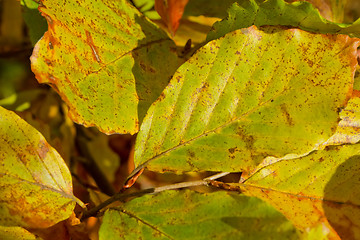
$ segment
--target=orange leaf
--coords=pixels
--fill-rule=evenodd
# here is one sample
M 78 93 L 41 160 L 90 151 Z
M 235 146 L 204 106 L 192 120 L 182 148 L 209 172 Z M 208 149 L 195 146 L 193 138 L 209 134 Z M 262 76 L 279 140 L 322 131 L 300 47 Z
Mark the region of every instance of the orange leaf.
M 188 0 L 155 0 L 155 8 L 156 10 L 163 20 L 168 28 L 168 29 L 172 36 L 174 36 L 179 26 L 179 23 L 184 11 L 184 9 L 188 2 Z

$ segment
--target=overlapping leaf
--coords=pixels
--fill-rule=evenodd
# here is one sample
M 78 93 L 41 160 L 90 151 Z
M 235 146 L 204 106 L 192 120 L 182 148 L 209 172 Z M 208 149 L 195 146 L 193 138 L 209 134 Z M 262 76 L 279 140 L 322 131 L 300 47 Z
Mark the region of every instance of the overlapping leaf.
M 72 192 L 72 185 L 70 172 L 60 155 L 47 143 L 42 135 L 14 113 L 3 108 L 0 108 L 0 124 L 1 124 L 0 137 L 0 224 L 6 226 L 20 226 L 36 228 L 48 227 L 70 216 L 77 201 Z
M 37 9 L 39 4 L 33 0 L 21 0 L 21 4 L 23 7 L 23 14 L 24 20 L 27 25 L 29 33 L 30 39 L 33 45 L 35 45 L 37 41 L 41 38 L 46 31 L 47 27 L 46 20 L 42 17 Z
M 138 131 L 139 122 L 144 116 L 148 107 L 160 94 L 179 64 L 174 44 L 163 31 L 150 22 L 125 0 L 115 1 L 110 0 L 84 1 L 55 1 L 43 0 L 39 9 L 48 21 L 49 29 L 35 47 L 32 57 L 32 69 L 39 82 L 51 84 L 58 92 L 69 107 L 69 114 L 74 121 L 88 126 L 96 126 L 105 133 L 134 133 Z
M 220 39 L 212 41 L 199 50 L 190 60 L 181 66 L 174 76 L 169 85 L 149 110 L 137 139 L 135 154 L 135 163 L 142 168 L 146 164 L 149 169 L 157 171 L 169 170 L 178 172 L 211 170 L 216 171 L 235 171 L 250 170 L 268 156 L 280 157 L 290 153 L 301 154 L 307 153 L 329 138 L 336 129 L 338 118 L 338 109 L 346 104 L 347 96 L 351 91 L 356 62 L 357 40 L 344 35 L 331 35 L 313 34 L 297 29 L 284 30 L 278 27 L 264 27 L 259 30 L 254 27 L 233 32 Z
M 344 109 L 339 113 L 341 120 L 339 123 L 337 130 L 333 136 L 324 143 L 322 147 L 332 145 L 336 145 L 352 143 L 357 143 L 360 139 L 360 98 L 357 97 L 350 99 L 345 109 Z
M 228 9 L 228 17 L 222 21 L 214 24 L 213 29 L 209 34 L 207 39 L 208 41 L 219 38 L 227 33 L 241 28 L 245 28 L 253 25 L 257 26 L 272 25 L 277 25 L 298 27 L 303 30 L 320 33 L 333 33 L 348 34 L 356 37 L 360 37 L 360 22 L 356 22 L 353 24 L 341 24 L 330 22 L 322 17 L 317 9 L 313 7 L 310 3 L 303 1 L 291 3 L 287 3 L 283 0 L 272 0 L 260 1 L 258 2 L 254 0 L 239 0 Z
M 341 119 L 338 125 L 335 133 L 326 141 L 320 145 L 315 149 L 322 150 L 327 147 L 330 146 L 348 144 L 353 144 L 359 142 L 360 138 L 360 98 L 355 97 L 350 99 L 345 108 L 341 111 L 339 115 Z M 293 154 L 287 155 L 281 158 L 268 157 L 263 160 L 255 169 L 248 173 L 244 173 L 241 178 L 245 179 L 248 178 L 251 174 L 256 172 L 261 169 L 276 162 L 305 156 L 307 153 L 305 154 L 295 155 Z
M 358 196 L 360 195 L 359 187 L 360 183 L 359 177 L 360 169 L 360 144 L 353 145 L 337 146 L 327 147 L 325 150 L 317 151 L 305 157 L 277 162 L 260 170 L 241 185 L 245 194 L 262 198 L 280 211 L 299 229 L 303 230 L 322 224 L 325 230 L 328 229 L 330 239 L 359 239 L 360 235 L 360 200 Z
M 223 192 L 216 192 L 208 194 L 202 194 L 190 191 L 168 191 L 155 195 L 148 195 L 133 200 L 116 209 L 110 209 L 105 213 L 99 234 L 99 239 L 131 239 L 135 238 L 148 239 L 259 239 L 298 239 L 298 234 L 291 224 L 280 214 L 267 204 L 257 198 L 247 197 L 242 195 Z

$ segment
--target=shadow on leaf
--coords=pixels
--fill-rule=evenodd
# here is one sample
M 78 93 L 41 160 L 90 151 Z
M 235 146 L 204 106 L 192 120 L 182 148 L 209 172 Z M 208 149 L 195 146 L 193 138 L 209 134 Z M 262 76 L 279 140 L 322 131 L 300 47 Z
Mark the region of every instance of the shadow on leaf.
M 178 56 L 174 42 L 163 33 L 164 37 L 160 39 L 154 35 L 154 25 L 147 21 L 139 17 L 135 16 L 135 20 L 138 25 L 141 26 L 143 33 L 145 34 L 145 38 L 138 40 L 138 48 L 134 49 L 131 53 L 134 60 L 134 64 L 132 69 L 135 79 L 136 91 L 139 99 L 138 110 L 139 123 L 141 123 L 150 105 L 159 97 L 161 93 L 168 84 L 172 76 L 181 64 L 181 60 Z M 151 41 L 151 39 L 156 39 L 158 40 Z M 160 29 L 158 34 L 161 34 Z
M 360 239 L 360 155 L 356 155 L 348 159 L 336 169 L 336 171 L 325 187 L 324 197 L 323 206 L 326 218 L 330 224 L 338 234 L 341 239 L 353 240 Z

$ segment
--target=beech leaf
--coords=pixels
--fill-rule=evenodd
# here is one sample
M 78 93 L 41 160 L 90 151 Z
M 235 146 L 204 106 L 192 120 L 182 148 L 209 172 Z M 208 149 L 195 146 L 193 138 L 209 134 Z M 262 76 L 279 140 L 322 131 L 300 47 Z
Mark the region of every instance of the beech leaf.
M 83 205 L 72 193 L 72 184 L 71 175 L 65 163 L 59 154 L 49 145 L 41 134 L 14 113 L 5 109 L 0 106 L 0 122 L 1 126 L 0 135 L 0 206 L 0 224 L 6 226 L 20 226 L 34 228 L 43 228 L 48 227 L 68 218 L 72 213 L 76 202 Z
M 295 159 L 280 161 L 264 168 L 260 170 L 243 183 L 233 185 L 240 185 L 242 190 L 246 195 L 258 197 L 269 203 L 284 214 L 286 218 L 293 222 L 296 228 L 303 231 L 320 224 L 329 231 L 329 239 L 360 239 L 360 233 L 360 191 L 358 187 L 360 184 L 359 173 L 360 175 L 360 144 L 336 146 L 329 146 L 323 150 L 316 151 L 307 156 Z
M 360 37 L 360 22 L 356 22 L 352 24 L 340 24 L 331 22 L 323 18 L 315 7 L 310 2 L 302 1 L 291 3 L 287 3 L 283 0 L 268 0 L 264 1 L 248 0 L 237 0 L 228 10 L 228 17 L 221 21 L 214 24 L 213 29 L 208 35 L 207 41 L 219 38 L 229 32 L 254 25 L 258 27 L 266 25 L 277 25 L 297 27 L 307 31 L 319 33 L 331 33 L 348 34 L 355 37 Z
M 153 195 L 148 195 L 138 198 L 126 203 L 118 208 L 110 209 L 105 212 L 102 224 L 99 233 L 99 239 L 103 240 L 108 239 L 205 239 L 294 239 L 299 239 L 298 233 L 291 224 L 280 214 L 269 205 L 257 198 L 224 192 L 216 192 L 207 194 L 203 194 L 187 190 L 185 191 L 168 191 Z
M 182 17 L 184 10 L 185 7 L 189 0 L 155 0 L 155 8 L 158 13 L 161 17 L 168 29 L 172 36 L 174 36 L 179 26 L 181 17 Z
M 141 122 L 149 106 L 160 94 L 179 65 L 175 44 L 167 37 L 166 33 L 150 22 L 125 0 L 114 1 L 110 0 L 85 1 L 65 0 L 58 1 L 42 0 L 39 9 L 46 18 L 49 26 L 48 30 L 40 41 L 36 44 L 31 58 L 32 70 L 40 83 L 48 83 L 58 92 L 69 108 L 69 115 L 75 122 L 88 126 L 95 126 L 105 133 L 136 133 Z
M 344 106 L 351 94 L 357 56 L 356 51 L 359 41 L 344 35 L 327 35 L 310 33 L 297 29 L 284 29 L 280 27 L 265 27 L 258 29 L 254 26 L 232 32 L 217 40 L 211 41 L 203 47 L 190 59 L 178 69 L 170 83 L 158 99 L 150 108 L 138 134 L 135 149 L 135 162 L 139 169 L 146 166 L 151 170 L 183 172 L 190 171 L 248 171 L 257 165 L 267 156 L 280 157 L 290 153 L 297 154 L 308 153 L 327 140 L 335 131 L 338 121 L 338 110 Z
M 42 238 L 37 237 L 25 229 L 20 227 L 10 227 L 0 226 L 0 236 L 2 240 L 39 240 Z
M 332 145 L 348 144 L 351 143 L 353 144 L 359 142 L 360 138 L 360 100 L 359 96 L 354 98 L 350 99 L 346 107 L 340 112 L 340 116 L 341 120 L 336 131 L 334 135 L 324 143 L 321 147 Z

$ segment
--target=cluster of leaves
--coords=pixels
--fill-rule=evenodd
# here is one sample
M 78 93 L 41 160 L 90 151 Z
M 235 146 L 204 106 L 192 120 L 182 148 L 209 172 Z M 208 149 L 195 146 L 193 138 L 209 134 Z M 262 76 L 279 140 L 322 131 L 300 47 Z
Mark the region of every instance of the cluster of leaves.
M 0 236 L 5 239 L 47 239 L 46 229 L 65 220 L 66 233 L 74 239 L 89 239 L 90 235 L 79 234 L 79 226 L 95 217 L 102 222 L 97 233 L 99 239 L 222 239 L 360 239 L 360 201 L 359 197 L 360 149 L 360 104 L 357 75 L 360 20 L 349 23 L 336 23 L 350 18 L 344 1 L 327 0 L 320 7 L 304 1 L 288 3 L 283 0 L 193 1 L 165 1 L 133 0 L 91 0 L 42 0 L 39 5 L 29 1 L 22 1 L 28 20 L 30 35 L 36 43 L 38 23 L 31 18 L 30 9 L 38 8 L 48 25 L 47 31 L 34 47 L 31 58 L 31 68 L 39 83 L 47 83 L 55 90 L 67 107 L 56 108 L 62 119 L 49 127 L 57 128 L 62 140 L 56 142 L 43 130 L 45 137 L 23 119 L 36 126 L 26 114 L 17 114 L 7 109 L 22 110 L 16 102 L 0 108 L 0 179 Z M 104 164 L 105 160 L 116 158 L 98 134 L 77 126 L 77 143 L 75 147 L 73 122 L 89 127 L 95 127 L 105 134 L 137 134 L 133 151 L 135 168 L 118 194 L 106 185 L 106 181 L 112 181 L 119 162 L 111 160 Z M 221 173 L 194 181 L 125 193 L 145 168 L 157 173 L 172 172 L 178 174 L 212 172 Z M 109 198 L 87 186 L 88 198 L 73 193 L 73 183 L 81 184 L 84 170 L 71 171 L 74 150 L 85 157 L 100 159 L 100 170 L 92 165 L 88 168 L 97 185 Z M 229 173 L 241 173 L 241 179 L 231 183 L 222 181 L 220 177 Z M 178 30 L 176 37 L 169 36 L 153 9 L 154 4 L 172 35 Z M 200 191 L 180 188 L 205 185 L 207 189 Z M 105 150 L 95 158 L 92 149 L 101 147 Z M 39 89 L 24 97 L 43 94 Z M 182 12 L 186 18 L 177 30 Z M 190 49 L 189 44 L 183 45 L 189 39 L 195 40 Z M 76 204 L 80 207 L 75 216 L 74 209 Z M 91 203 L 88 210 L 84 203 Z M 11 95 L 2 105 L 11 100 Z

